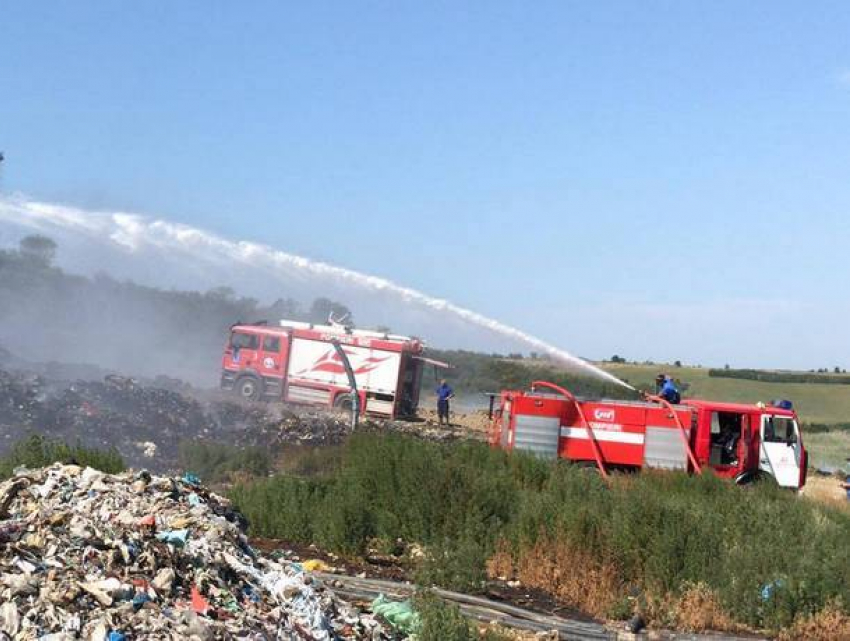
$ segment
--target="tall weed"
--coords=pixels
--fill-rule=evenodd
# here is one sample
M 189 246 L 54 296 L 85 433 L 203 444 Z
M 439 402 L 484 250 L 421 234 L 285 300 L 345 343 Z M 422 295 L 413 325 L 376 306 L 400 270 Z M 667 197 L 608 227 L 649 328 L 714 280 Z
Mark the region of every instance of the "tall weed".
M 510 455 L 477 443 L 442 445 L 398 435 L 359 434 L 348 441 L 334 457 L 334 467 L 327 474 L 304 477 L 285 475 L 236 487 L 230 495 L 251 520 L 254 534 L 320 544 L 343 553 L 361 554 L 372 540 L 415 542 L 425 547 L 425 559 L 417 571 L 422 583 L 474 590 L 485 576 L 515 575 L 524 582 L 548 590 L 567 603 L 593 613 L 627 615 L 627 602 L 658 619 L 697 628 L 703 625 L 744 626 L 778 631 L 822 610 L 829 604 L 850 604 L 850 513 L 812 503 L 767 485 L 743 489 L 709 474 L 691 477 L 678 473 L 652 472 L 615 476 L 609 481 L 563 462 L 545 462 L 523 454 Z M 832 605 L 847 614 L 847 605 Z

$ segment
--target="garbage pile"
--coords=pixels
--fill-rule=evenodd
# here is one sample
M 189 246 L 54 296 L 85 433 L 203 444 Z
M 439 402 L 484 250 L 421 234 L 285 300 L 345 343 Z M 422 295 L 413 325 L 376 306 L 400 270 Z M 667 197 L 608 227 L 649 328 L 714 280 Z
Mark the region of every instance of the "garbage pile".
M 0 453 L 29 430 L 50 438 L 102 449 L 117 448 L 129 465 L 167 470 L 176 463 L 177 445 L 181 439 L 197 438 L 212 424 L 198 401 L 173 391 L 140 385 L 131 379 L 109 376 L 100 381 L 82 381 L 71 383 L 58 383 L 38 377 L 0 371 Z
M 181 478 L 157 477 L 145 472 L 108 475 L 89 468 L 59 464 L 39 470 L 20 470 L 0 488 L 0 639 L 61 641 L 80 638 L 92 641 L 152 640 L 273 639 L 384 639 L 388 637 L 372 614 L 362 614 L 319 585 L 297 564 L 276 562 L 257 554 L 247 543 L 244 519 L 222 498 L 206 491 L 191 474 Z
M 179 444 L 201 440 L 224 443 L 237 447 L 260 447 L 273 450 L 293 445 L 331 445 L 341 443 L 350 433 L 350 419 L 346 414 L 306 408 L 286 407 L 278 403 L 242 403 L 213 392 L 193 394 L 172 381 L 162 386 L 142 384 L 131 378 L 110 375 L 98 381 L 63 382 L 34 375 L 0 370 L 0 456 L 6 453 L 13 443 L 29 432 L 35 432 L 48 438 L 99 449 L 116 448 L 128 466 L 168 473 L 181 468 Z M 431 440 L 447 440 L 459 437 L 459 430 L 441 428 L 425 422 L 381 421 L 365 420 L 360 429 L 403 432 Z
M 274 447 L 288 445 L 331 445 L 341 443 L 350 433 L 350 419 L 347 415 L 334 412 L 292 406 L 286 407 L 277 403 L 244 404 L 224 401 L 216 401 L 209 404 L 209 411 L 221 430 L 225 430 L 232 434 L 235 443 L 242 446 Z
M 140 384 L 135 379 L 111 375 L 99 381 L 56 382 L 35 376 L 0 371 L 0 456 L 28 430 L 49 438 L 101 449 L 116 448 L 129 466 L 163 472 L 178 469 L 179 443 L 200 440 L 223 442 L 239 447 L 252 446 L 273 447 L 285 444 L 331 444 L 340 442 L 348 434 L 348 421 L 332 413 L 289 411 L 276 404 L 244 404 L 217 397 L 197 398 L 179 389 Z

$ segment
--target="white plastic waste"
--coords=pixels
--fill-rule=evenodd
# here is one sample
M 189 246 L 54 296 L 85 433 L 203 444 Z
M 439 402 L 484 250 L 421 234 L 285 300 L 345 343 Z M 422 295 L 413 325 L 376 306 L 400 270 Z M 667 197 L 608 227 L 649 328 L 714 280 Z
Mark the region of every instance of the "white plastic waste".
M 0 524 L 0 635 L 16 641 L 82 639 L 94 641 L 205 639 L 312 639 L 316 641 L 388 638 L 374 616 L 358 611 L 306 576 L 300 565 L 274 561 L 254 552 L 239 525 L 243 522 L 226 499 L 180 479 L 128 473 L 111 476 L 86 467 L 56 465 L 40 470 L 18 470 L 16 476 L 0 484 L 0 504 L 9 504 Z

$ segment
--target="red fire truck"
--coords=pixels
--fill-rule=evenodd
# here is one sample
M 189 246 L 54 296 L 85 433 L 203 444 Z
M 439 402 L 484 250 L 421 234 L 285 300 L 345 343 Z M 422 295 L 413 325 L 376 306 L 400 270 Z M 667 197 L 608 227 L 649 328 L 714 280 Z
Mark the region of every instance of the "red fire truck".
M 221 387 L 247 400 L 276 399 L 288 402 L 351 409 L 353 403 L 352 392 L 344 365 L 333 342 L 340 344 L 353 370 L 362 411 L 386 417 L 414 416 L 416 412 L 423 366 L 427 362 L 441 367 L 446 365 L 424 357 L 424 346 L 419 339 L 351 328 L 338 325 L 316 325 L 297 321 L 281 320 L 279 326 L 260 324 L 239 324 L 233 326 L 223 354 Z
M 547 382 L 537 381 L 530 391 L 503 391 L 491 425 L 491 444 L 507 449 L 527 450 L 544 457 L 567 459 L 581 464 L 596 466 L 604 476 L 611 470 L 632 470 L 644 468 L 680 469 L 699 474 L 706 469 L 742 484 L 761 478 L 772 478 L 779 486 L 800 489 L 805 484 L 807 459 L 797 416 L 787 401 L 766 405 L 762 403 L 751 405 L 687 399 L 674 406 L 660 397 L 647 395 L 645 401 L 593 400 L 576 397 L 566 389 Z

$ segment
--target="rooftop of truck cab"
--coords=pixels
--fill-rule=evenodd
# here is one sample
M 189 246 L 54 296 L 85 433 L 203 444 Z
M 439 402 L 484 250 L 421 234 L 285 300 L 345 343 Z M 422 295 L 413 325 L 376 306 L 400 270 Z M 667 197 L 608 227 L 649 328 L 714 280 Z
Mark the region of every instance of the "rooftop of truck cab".
M 280 334 L 288 333 L 287 328 L 270 325 L 237 324 L 231 327 L 231 331 L 237 331 L 249 333 Z
M 786 416 L 790 418 L 797 417 L 794 411 L 772 406 L 767 404 L 762 408 L 755 404 L 733 403 L 729 403 L 698 399 L 684 399 L 682 404 L 691 406 L 698 409 L 709 409 L 723 412 L 738 413 L 747 413 L 757 411 L 779 416 Z

